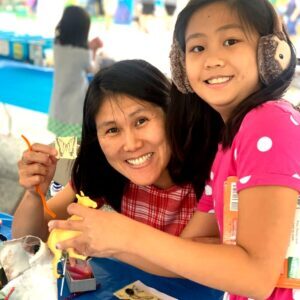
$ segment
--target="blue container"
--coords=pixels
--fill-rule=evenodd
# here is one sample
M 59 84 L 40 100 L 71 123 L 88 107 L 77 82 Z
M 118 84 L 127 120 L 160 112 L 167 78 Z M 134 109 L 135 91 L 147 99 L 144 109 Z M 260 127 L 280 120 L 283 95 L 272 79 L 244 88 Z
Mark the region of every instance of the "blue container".
M 12 50 L 11 47 L 10 40 L 14 37 L 14 33 L 12 32 L 6 32 L 0 31 L 0 57 L 4 58 L 8 58 L 7 59 L 11 57 Z
M 53 47 L 53 40 L 51 39 L 46 39 L 41 37 L 39 38 L 34 38 L 30 40 L 29 41 L 29 61 L 35 65 L 44 66 L 45 50 Z
M 28 36 L 18 36 L 14 37 L 10 40 L 12 52 L 12 57 L 10 58 L 20 61 L 29 61 L 29 49 Z

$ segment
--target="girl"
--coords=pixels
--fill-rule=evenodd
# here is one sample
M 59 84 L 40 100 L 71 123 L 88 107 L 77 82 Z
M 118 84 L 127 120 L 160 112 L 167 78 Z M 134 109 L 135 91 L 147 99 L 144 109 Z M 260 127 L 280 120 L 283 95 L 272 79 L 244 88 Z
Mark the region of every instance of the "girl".
M 78 6 L 67 6 L 64 11 L 61 19 L 56 27 L 55 34 L 54 57 L 54 84 L 52 94 L 51 104 L 49 113 L 48 128 L 51 131 L 57 136 L 77 136 L 79 139 L 81 134 L 82 112 L 84 98 L 88 85 L 87 72 L 97 72 L 98 66 L 96 52 L 103 45 L 99 38 L 95 38 L 88 43 L 88 38 L 90 26 L 90 17 L 84 9 Z
M 75 247 L 79 253 L 83 251 L 99 256 L 127 254 L 137 258 L 141 257 L 166 269 L 162 274 L 176 273 L 205 285 L 227 291 L 229 299 L 298 299 L 294 290 L 285 288 L 275 288 L 286 256 L 300 189 L 300 113 L 281 98 L 293 77 L 296 61 L 294 50 L 284 28 L 280 24 L 274 8 L 267 0 L 191 0 L 179 15 L 175 28 L 171 61 L 173 74 L 172 101 L 168 125 L 171 132 L 171 144 L 180 169 L 180 161 L 185 161 L 185 168 L 197 169 L 199 186 L 204 192 L 199 202 L 198 210 L 183 232 L 181 238 L 168 235 L 114 213 L 100 212 L 98 227 L 102 238 L 93 247 L 89 243 L 89 238 L 83 234 L 79 237 L 59 244 L 61 248 Z M 230 244 L 213 244 L 203 238 L 219 235 L 223 240 L 224 218 L 224 182 L 231 176 L 237 177 L 238 208 L 238 221 L 235 227 L 236 235 Z M 85 233 L 85 223 L 50 222 L 50 227 L 74 229 Z M 87 217 L 94 213 L 89 209 L 82 209 L 73 203 L 68 209 L 69 213 Z M 192 162 L 192 153 L 198 153 L 199 160 Z

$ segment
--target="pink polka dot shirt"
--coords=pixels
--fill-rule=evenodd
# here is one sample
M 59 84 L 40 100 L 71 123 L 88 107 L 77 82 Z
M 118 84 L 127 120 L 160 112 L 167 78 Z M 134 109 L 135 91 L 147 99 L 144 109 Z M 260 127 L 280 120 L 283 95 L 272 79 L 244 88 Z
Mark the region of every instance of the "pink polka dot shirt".
M 238 178 L 237 187 L 238 192 L 249 187 L 275 185 L 289 187 L 300 192 L 300 113 L 294 109 L 291 104 L 285 101 L 270 101 L 249 112 L 245 117 L 233 141 L 231 148 L 224 151 L 220 145 L 211 170 L 210 178 L 205 187 L 205 191 L 198 204 L 198 211 L 215 213 L 220 231 L 221 235 L 223 234 L 223 185 L 228 176 L 235 176 Z M 269 299 L 275 300 L 287 300 L 300 299 L 300 295 L 296 296 L 299 291 L 286 289 L 275 289 L 272 295 Z M 232 295 L 227 299 L 234 300 L 248 299 L 247 298 Z

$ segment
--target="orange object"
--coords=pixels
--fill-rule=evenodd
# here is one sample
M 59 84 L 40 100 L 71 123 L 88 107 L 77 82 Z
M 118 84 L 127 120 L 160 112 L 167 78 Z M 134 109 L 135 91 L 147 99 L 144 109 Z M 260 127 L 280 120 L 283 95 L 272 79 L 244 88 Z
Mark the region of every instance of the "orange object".
M 39 195 L 42 201 L 43 206 L 45 211 L 53 218 L 57 217 L 56 216 L 56 215 L 53 211 L 48 208 L 45 196 L 41 190 L 39 185 L 38 184 L 35 188 L 36 191 Z M 28 139 L 23 135 L 20 136 L 24 139 L 28 147 L 29 151 L 32 151 L 32 147 Z

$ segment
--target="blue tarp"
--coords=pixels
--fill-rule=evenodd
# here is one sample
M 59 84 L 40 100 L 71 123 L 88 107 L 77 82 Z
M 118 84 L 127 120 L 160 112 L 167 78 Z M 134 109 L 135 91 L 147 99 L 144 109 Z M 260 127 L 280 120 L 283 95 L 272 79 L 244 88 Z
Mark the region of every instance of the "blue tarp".
M 0 60 L 0 101 L 9 104 L 44 113 L 48 113 L 51 97 L 53 78 L 53 69 L 34 66 L 28 64 L 15 62 L 7 60 Z

